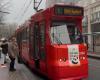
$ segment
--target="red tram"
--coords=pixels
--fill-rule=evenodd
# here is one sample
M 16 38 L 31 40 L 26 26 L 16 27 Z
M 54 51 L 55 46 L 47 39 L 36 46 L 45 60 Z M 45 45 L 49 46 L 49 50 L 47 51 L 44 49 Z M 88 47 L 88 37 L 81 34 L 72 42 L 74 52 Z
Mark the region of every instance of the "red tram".
M 82 29 L 82 28 L 83 8 L 78 6 L 62 5 L 54 5 L 54 6 L 45 10 L 37 12 L 35 15 L 33 15 L 29 21 L 29 25 L 24 25 L 18 29 L 17 30 L 16 32 L 17 40 L 19 46 L 20 52 L 20 56 L 24 62 L 26 62 L 30 67 L 47 76 L 52 80 L 76 80 L 80 79 L 87 78 L 88 74 L 88 68 L 87 51 L 87 47 L 85 43 L 83 42 Z

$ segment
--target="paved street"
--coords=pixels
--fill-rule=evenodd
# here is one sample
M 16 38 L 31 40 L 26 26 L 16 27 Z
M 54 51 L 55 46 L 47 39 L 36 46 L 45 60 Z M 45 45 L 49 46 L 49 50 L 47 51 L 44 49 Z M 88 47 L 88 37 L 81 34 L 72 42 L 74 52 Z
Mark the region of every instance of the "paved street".
M 16 64 L 16 67 L 17 71 L 13 72 L 9 72 L 8 67 L 10 65 L 6 64 L 6 67 L 0 67 L 0 80 L 43 80 L 45 79 L 41 78 L 33 73 L 32 72 L 31 73 L 29 69 L 22 64 Z M 95 59 L 91 58 L 89 58 L 89 76 L 87 80 L 100 80 L 100 60 Z
M 9 72 L 8 68 L 8 64 L 6 65 L 7 67 L 0 67 L 0 80 L 45 80 L 43 79 L 38 76 L 34 74 L 27 68 L 23 65 L 21 64 L 17 64 L 16 67 L 17 70 L 14 72 Z
M 95 59 L 91 58 L 89 58 L 89 76 L 88 80 L 100 80 L 100 60 Z

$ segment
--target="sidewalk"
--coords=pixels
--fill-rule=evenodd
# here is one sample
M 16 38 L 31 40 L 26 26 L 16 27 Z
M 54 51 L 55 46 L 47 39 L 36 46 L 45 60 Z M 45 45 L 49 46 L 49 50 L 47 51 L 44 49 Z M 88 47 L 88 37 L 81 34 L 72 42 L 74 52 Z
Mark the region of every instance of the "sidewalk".
M 40 77 L 32 73 L 26 66 L 22 64 L 18 64 L 17 61 L 15 67 L 16 67 L 16 71 L 12 72 L 9 71 L 9 61 L 8 63 L 4 65 L 7 67 L 4 67 L 0 66 L 0 80 L 42 80 Z
M 100 59 L 100 55 L 94 52 L 95 53 L 91 52 L 88 52 L 88 57 L 96 59 Z

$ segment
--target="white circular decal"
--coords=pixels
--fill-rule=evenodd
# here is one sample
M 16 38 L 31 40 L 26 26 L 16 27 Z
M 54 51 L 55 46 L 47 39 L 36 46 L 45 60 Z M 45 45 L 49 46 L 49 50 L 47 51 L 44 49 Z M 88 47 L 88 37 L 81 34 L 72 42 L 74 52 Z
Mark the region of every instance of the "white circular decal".
M 68 47 L 68 51 L 69 63 L 72 65 L 79 65 L 80 64 L 79 55 L 79 50 L 78 45 L 69 45 Z

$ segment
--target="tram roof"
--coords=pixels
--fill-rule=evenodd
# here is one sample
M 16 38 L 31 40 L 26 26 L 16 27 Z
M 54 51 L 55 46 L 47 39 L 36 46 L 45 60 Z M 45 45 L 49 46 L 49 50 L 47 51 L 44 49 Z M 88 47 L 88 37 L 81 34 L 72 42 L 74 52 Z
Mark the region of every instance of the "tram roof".
M 72 9 L 72 7 L 76 8 L 80 8 L 83 9 L 83 7 L 81 6 L 75 5 L 63 4 L 56 4 L 51 7 L 44 9 L 45 10 L 42 9 L 35 13 L 31 18 L 31 19 L 35 17 L 36 16 L 43 14 L 45 11 L 52 10 L 56 7 L 65 7 L 63 6 L 67 7 L 71 7 Z

